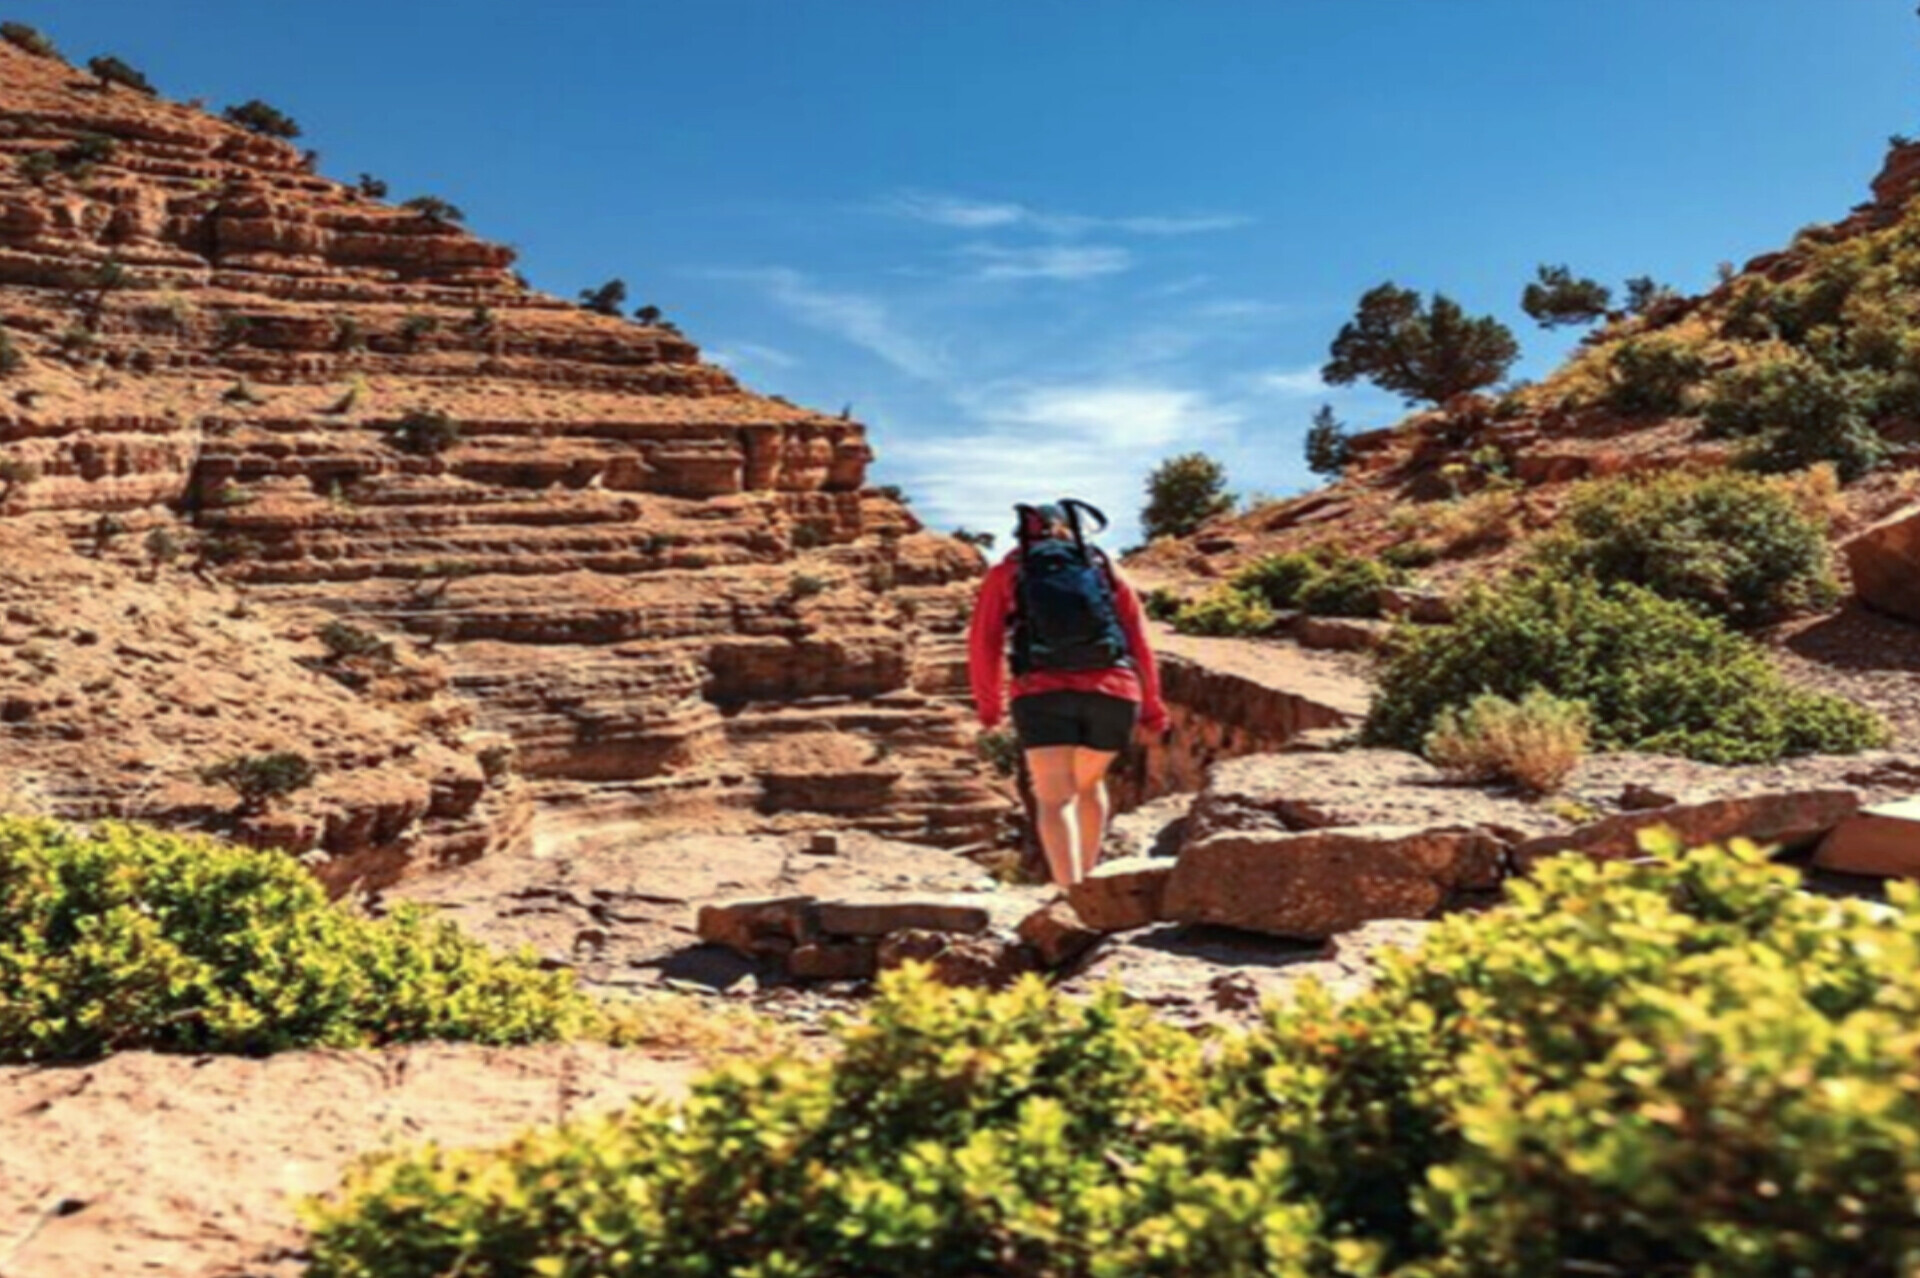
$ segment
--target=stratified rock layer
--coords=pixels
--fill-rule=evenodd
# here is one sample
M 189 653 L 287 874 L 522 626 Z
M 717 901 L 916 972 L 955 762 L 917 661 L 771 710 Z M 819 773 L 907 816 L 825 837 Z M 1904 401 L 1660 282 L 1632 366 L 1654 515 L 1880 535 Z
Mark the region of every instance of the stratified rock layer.
M 526 287 L 511 270 L 513 254 L 431 211 L 389 206 L 315 173 L 303 153 L 181 105 L 99 85 L 62 63 L 0 44 L 0 328 L 23 363 L 0 383 L 0 516 L 60 529 L 84 549 L 134 566 L 157 534 L 183 551 L 179 562 L 243 590 L 252 606 L 334 616 L 437 656 L 473 707 L 476 732 L 505 742 L 545 815 L 701 827 L 832 823 L 949 845 L 989 838 L 1006 807 L 969 749 L 972 733 L 960 711 L 965 596 L 981 562 L 971 547 L 925 533 L 899 502 L 864 486 L 871 455 L 862 425 L 747 391 L 672 327 L 597 315 Z M 54 156 L 36 181 L 24 160 Z M 16 736 L 0 724 L 0 765 Z

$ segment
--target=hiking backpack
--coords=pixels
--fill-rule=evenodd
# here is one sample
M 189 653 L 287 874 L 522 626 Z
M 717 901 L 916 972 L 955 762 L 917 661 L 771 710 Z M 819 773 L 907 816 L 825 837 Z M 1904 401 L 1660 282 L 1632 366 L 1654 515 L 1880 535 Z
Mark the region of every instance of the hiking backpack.
M 1129 664 L 1129 647 L 1119 617 L 1112 568 L 1099 549 L 1087 546 L 1081 527 L 1080 511 L 1089 512 L 1103 530 L 1108 522 L 1099 509 L 1069 498 L 1059 504 L 1073 533 L 1072 540 L 1034 535 L 1043 520 L 1035 507 L 1017 506 L 1020 561 L 1016 584 L 1011 664 L 1015 675 L 1047 670 L 1068 671 L 1102 669 Z

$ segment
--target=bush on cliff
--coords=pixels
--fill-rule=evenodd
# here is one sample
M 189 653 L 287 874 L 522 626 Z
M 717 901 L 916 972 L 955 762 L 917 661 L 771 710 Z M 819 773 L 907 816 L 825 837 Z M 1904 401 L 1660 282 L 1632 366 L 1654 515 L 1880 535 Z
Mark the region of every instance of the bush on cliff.
M 56 58 L 60 56 L 52 41 L 35 27 L 19 22 L 0 22 L 0 38 L 34 56 Z
M 88 69 L 98 80 L 103 90 L 109 90 L 116 84 L 149 96 L 157 96 L 157 91 L 142 73 L 118 57 L 111 55 L 100 55 L 89 60 Z
M 283 139 L 294 139 L 301 136 L 301 129 L 294 119 L 262 100 L 253 99 L 244 103 L 226 107 L 222 116 L 227 122 L 261 135 Z
M 566 975 L 542 972 L 527 958 L 501 956 L 414 911 L 375 921 L 335 908 L 309 873 L 285 855 L 110 823 L 83 830 L 51 822 L 0 818 L 0 1063 L 86 1059 L 113 1050 L 266 1052 L 308 1045 L 359 1046 L 437 1038 L 501 1044 L 548 1040 L 595 1031 L 602 1016 Z
M 1839 698 L 1796 688 L 1785 681 L 1761 648 L 1711 617 L 1634 585 L 1603 586 L 1589 580 L 1534 577 L 1477 589 L 1462 601 L 1453 625 L 1400 628 L 1389 648 L 1364 734 L 1373 742 L 1418 751 L 1444 711 L 1464 707 L 1484 692 L 1518 700 L 1536 686 L 1564 699 L 1585 701 L 1593 713 L 1594 743 L 1604 748 L 1647 750 L 1721 763 L 1759 763 L 1807 753 L 1848 753 L 1885 743 L 1888 729 L 1872 712 Z
M 1588 575 L 1603 583 L 1626 582 L 1644 586 L 1664 597 L 1692 603 L 1740 628 L 1767 625 L 1804 611 L 1828 609 L 1840 599 L 1823 525 L 1805 513 L 1780 483 L 1745 474 L 1722 472 L 1703 476 L 1670 474 L 1649 480 L 1609 480 L 1580 486 L 1573 494 L 1554 533 L 1535 544 L 1534 557 L 1547 571 Z
M 430 456 L 445 452 L 461 440 L 460 426 L 444 412 L 423 409 L 411 411 L 389 427 L 389 437 L 394 446 L 406 452 Z
M 1739 848 L 1638 865 L 1557 859 L 1496 910 L 1442 921 L 1416 955 L 1387 954 L 1378 984 L 1341 1005 L 1313 986 L 1251 1030 L 1204 1043 L 1109 992 L 1087 1001 L 1059 996 L 1032 978 L 1005 994 L 943 990 L 914 970 L 887 978 L 864 1023 L 843 1031 L 839 1050 L 813 1059 L 775 1058 L 709 1075 L 681 1107 L 645 1102 L 620 1115 L 527 1135 L 499 1151 L 437 1149 L 360 1168 L 335 1202 L 313 1209 L 314 1278 L 633 1274 L 816 1278 L 886 1274 L 994 1278 L 1247 1275 L 1535 1278 L 1547 1274 L 1896 1274 L 1910 1271 L 1920 1243 L 1909 1187 L 1920 1174 L 1920 980 L 1920 889 L 1897 885 L 1889 914 L 1798 892 L 1790 874 Z

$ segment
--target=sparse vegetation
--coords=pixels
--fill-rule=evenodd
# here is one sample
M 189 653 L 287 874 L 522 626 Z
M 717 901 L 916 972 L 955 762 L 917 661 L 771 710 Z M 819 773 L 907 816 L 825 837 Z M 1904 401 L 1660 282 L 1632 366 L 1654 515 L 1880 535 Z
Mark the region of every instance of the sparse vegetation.
M 221 398 L 224 403 L 246 406 L 256 406 L 266 403 L 265 399 L 257 393 L 248 381 L 243 377 L 238 379 L 222 393 Z
M 829 589 L 831 584 L 828 580 L 820 576 L 804 573 L 795 573 L 789 578 L 787 593 L 789 599 L 797 601 L 813 597 L 823 593 Z
M 22 180 L 34 186 L 40 186 L 60 168 L 57 153 L 47 150 L 34 150 L 18 157 L 15 162 L 16 171 Z
M 1425 303 L 1416 292 L 1385 282 L 1362 296 L 1355 318 L 1344 325 L 1332 343 L 1329 360 L 1320 376 L 1328 385 L 1347 385 L 1363 379 L 1402 396 L 1409 403 L 1439 403 L 1500 381 L 1520 352 L 1512 333 L 1494 317 L 1469 317 L 1455 301 L 1437 292 Z
M 227 122 L 260 135 L 289 140 L 301 137 L 301 129 L 293 119 L 264 101 L 253 99 L 241 104 L 227 106 L 222 115 Z
M 434 317 L 426 314 L 414 313 L 406 316 L 402 319 L 398 332 L 403 343 L 410 349 L 417 347 L 422 338 L 438 330 L 438 320 Z
M 506 1044 L 610 1033 L 614 1020 L 577 991 L 570 974 L 542 972 L 529 956 L 500 956 L 413 908 L 376 921 L 331 905 L 317 881 L 288 855 L 109 823 L 82 830 L 50 822 L 0 818 L 0 958 L 0 1062 L 37 1064 L 88 1059 L 116 1050 L 259 1053 L 309 1046 L 356 1047 L 436 1038 Z
M 459 443 L 462 436 L 459 425 L 447 414 L 439 410 L 415 409 L 388 427 L 389 441 L 400 450 L 419 455 L 434 456 L 444 453 Z
M 200 779 L 206 784 L 227 786 L 239 797 L 243 810 L 255 812 L 264 810 L 273 800 L 286 797 L 313 784 L 319 771 L 304 755 L 289 750 L 269 753 L 234 756 L 201 770 Z
M 1019 768 L 1020 747 L 1017 735 L 1009 729 L 993 729 L 980 733 L 975 740 L 975 751 L 978 757 L 988 764 L 996 774 L 1004 778 L 1012 778 Z
M 101 55 L 88 60 L 88 69 L 97 79 L 102 90 L 110 90 L 113 86 L 118 85 L 149 96 L 157 96 L 157 91 L 143 74 L 118 57 L 110 55 Z
M 174 562 L 180 553 L 181 546 L 167 528 L 153 528 L 143 540 L 143 549 L 149 565 L 149 579 L 157 578 L 161 569 Z
M 1588 325 L 1605 316 L 1611 304 L 1611 290 L 1589 277 L 1574 277 L 1568 265 L 1538 266 L 1536 280 L 1525 287 L 1520 305 L 1526 314 L 1546 329 L 1570 325 Z
M 1305 452 L 1309 470 L 1316 474 L 1338 476 L 1344 472 L 1351 460 L 1351 448 L 1346 429 L 1336 416 L 1330 404 L 1323 404 L 1315 413 L 1305 438 Z
M 1443 710 L 1425 741 L 1426 756 L 1446 774 L 1460 780 L 1479 782 L 1505 781 L 1533 794 L 1550 794 L 1561 787 L 1585 754 L 1589 733 L 1589 712 L 1583 703 L 1562 700 L 1536 688 L 1516 702 L 1493 694 L 1481 694 L 1461 709 Z
M 356 186 L 357 191 L 364 197 L 375 200 L 383 200 L 387 198 L 390 189 L 386 182 L 370 174 L 364 172 L 359 175 Z
M 1272 632 L 1279 620 L 1258 594 L 1224 585 L 1216 587 L 1204 595 L 1179 607 L 1171 619 L 1172 628 L 1183 634 L 1224 637 L 1265 635 Z
M 247 316 L 233 312 L 226 312 L 221 315 L 215 338 L 216 347 L 223 349 L 228 349 L 246 342 L 251 332 L 252 320 Z
M 658 306 L 649 304 L 635 308 L 634 319 L 640 324 L 650 326 L 658 326 L 662 324 L 663 318 L 663 312 Z M 843 419 L 847 419 L 847 414 L 843 412 Z
M 1718 763 L 1759 763 L 1809 753 L 1849 753 L 1886 743 L 1887 727 L 1874 713 L 1835 697 L 1788 685 L 1760 647 L 1695 609 L 1632 585 L 1601 586 L 1589 580 L 1536 577 L 1477 588 L 1459 602 L 1454 624 L 1400 627 L 1381 669 L 1379 689 L 1365 727 L 1369 741 L 1418 751 L 1444 711 L 1462 709 L 1484 692 L 1516 700 L 1536 688 L 1590 706 L 1596 746 L 1675 754 Z
M 326 622 L 318 632 L 318 637 L 327 651 L 329 661 L 338 662 L 357 658 L 374 661 L 392 661 L 395 655 L 392 644 L 365 630 L 337 619 Z
M 1875 378 L 1864 372 L 1836 372 L 1796 350 L 1783 357 L 1744 364 L 1718 374 L 1710 384 L 1703 414 L 1710 433 L 1755 441 L 1747 460 L 1758 469 L 1769 471 L 1795 470 L 1823 461 L 1832 462 L 1843 481 L 1853 482 L 1883 461 L 1887 446 L 1870 421 L 1877 407 Z
M 9 377 L 21 371 L 25 364 L 25 357 L 4 329 L 0 329 L 0 378 Z
M 334 349 L 339 352 L 348 353 L 361 351 L 366 348 L 365 336 L 358 318 L 351 316 L 338 316 L 334 322 Z
M 1687 411 L 1690 394 L 1705 376 L 1705 363 L 1697 346 L 1663 333 L 1627 339 L 1612 351 L 1607 405 L 1619 413 L 1637 416 L 1668 416 Z
M 986 552 L 991 552 L 996 542 L 995 534 L 982 531 L 977 532 L 963 526 L 954 529 L 951 535 L 957 540 Z
M 627 288 L 623 280 L 616 278 L 607 281 L 597 288 L 581 290 L 579 297 L 581 306 L 588 311 L 612 317 L 620 317 L 627 297 Z
M 1631 315 L 1644 315 L 1656 307 L 1677 299 L 1680 295 L 1672 287 L 1647 276 L 1631 277 L 1625 282 L 1626 308 Z
M 1694 604 L 1742 629 L 1768 625 L 1798 613 L 1829 608 L 1841 598 L 1822 524 L 1806 515 L 1781 484 L 1750 475 L 1723 472 L 1705 475 L 1671 474 L 1647 480 L 1621 479 L 1582 485 L 1574 491 L 1554 532 L 1536 544 L 1531 554 L 1546 572 L 1588 575 L 1603 583 L 1630 582 L 1668 598 Z
M 40 467 L 26 458 L 15 456 L 0 456 L 0 489 L 7 495 L 36 481 L 40 475 Z
M 1195 452 L 1172 457 L 1162 462 L 1145 480 L 1147 502 L 1140 515 L 1142 533 L 1149 541 L 1164 536 L 1186 536 L 1208 519 L 1232 510 L 1235 498 L 1225 491 L 1226 473 L 1221 463 L 1203 453 Z
M 1311 552 L 1293 552 L 1266 556 L 1242 568 L 1230 581 L 1232 588 L 1255 595 L 1273 609 L 1298 609 L 1317 615 L 1367 618 L 1380 616 L 1380 590 L 1399 581 L 1397 572 L 1380 561 L 1350 555 L 1331 545 Z
M 1170 589 L 1163 587 L 1156 587 L 1145 592 L 1141 597 L 1142 609 L 1146 616 L 1154 620 L 1170 623 L 1174 620 L 1182 604 L 1180 596 Z
M 400 207 L 416 213 L 432 222 L 449 224 L 464 222 L 465 214 L 460 208 L 437 196 L 423 195 L 406 200 Z
M 34 27 L 20 22 L 0 22 L 0 38 L 34 56 L 56 59 L 60 57 L 57 49 L 50 39 Z
M 1494 909 L 1441 920 L 1415 954 L 1385 956 L 1376 984 L 1343 1000 L 1312 984 L 1245 1031 L 1198 1036 L 1109 991 L 1087 998 L 1055 993 L 1033 978 L 1003 994 L 943 989 L 917 969 L 888 976 L 866 1015 L 817 1058 L 772 1057 L 709 1076 L 683 1105 L 652 1103 L 525 1137 L 494 1151 L 437 1147 L 367 1165 L 311 1216 L 314 1278 L 401 1274 L 725 1274 L 817 1278 L 895 1274 L 1128 1278 L 1138 1275 L 1659 1276 L 1891 1275 L 1905 1272 L 1914 1244 L 1910 1185 L 1920 1168 L 1920 1078 L 1911 1067 L 1911 1023 L 1920 1016 L 1920 892 L 1896 882 L 1886 910 L 1798 891 L 1794 875 L 1749 847 L 1686 853 L 1661 844 L 1648 864 L 1552 859 Z

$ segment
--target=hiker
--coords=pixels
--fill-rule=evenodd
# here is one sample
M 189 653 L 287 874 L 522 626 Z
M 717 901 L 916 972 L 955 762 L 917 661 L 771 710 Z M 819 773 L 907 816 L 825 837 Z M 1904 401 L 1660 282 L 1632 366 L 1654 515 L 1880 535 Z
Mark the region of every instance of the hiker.
M 1017 507 L 1016 548 L 988 571 L 977 597 L 969 637 L 969 672 L 975 706 L 982 726 L 992 730 L 1003 718 L 1003 668 L 1011 658 L 1013 724 L 1029 770 L 1037 812 L 1039 837 L 1053 883 L 1066 887 L 1085 877 L 1098 861 L 1110 812 L 1104 780 L 1110 764 L 1136 731 L 1158 735 L 1168 724 L 1139 600 L 1101 551 L 1087 543 L 1081 515 L 1091 516 L 1103 530 L 1106 516 L 1087 503 L 1065 498 L 1056 504 Z

